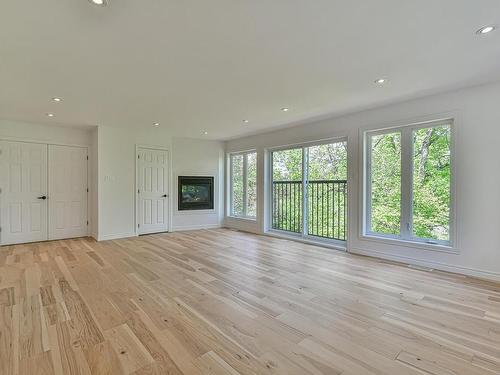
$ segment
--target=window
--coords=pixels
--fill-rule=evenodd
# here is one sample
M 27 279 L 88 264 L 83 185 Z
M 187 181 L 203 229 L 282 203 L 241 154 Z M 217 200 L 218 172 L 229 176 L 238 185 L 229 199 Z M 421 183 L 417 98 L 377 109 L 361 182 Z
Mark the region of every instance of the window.
M 256 178 L 257 164 L 257 156 L 256 152 L 244 152 L 246 153 L 230 154 L 230 215 L 235 217 L 252 218 L 256 218 L 257 204 L 257 189 Z
M 452 161 L 451 136 L 452 120 L 368 132 L 365 134 L 365 234 L 442 245 L 451 245 L 452 181 Z

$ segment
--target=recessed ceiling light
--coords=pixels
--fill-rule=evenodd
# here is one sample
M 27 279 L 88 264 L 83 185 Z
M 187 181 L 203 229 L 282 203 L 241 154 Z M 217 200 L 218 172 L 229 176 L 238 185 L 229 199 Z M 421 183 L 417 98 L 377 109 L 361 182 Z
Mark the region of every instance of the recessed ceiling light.
M 47 113 L 47 116 L 50 117 L 54 117 L 54 114 L 52 113 Z
M 486 26 L 479 29 L 476 33 L 482 35 L 487 34 L 495 30 L 496 28 L 495 26 L 491 25 L 487 26 Z
M 280 109 L 282 110 L 280 111 L 286 112 L 290 111 L 288 110 L 290 109 L 285 107 Z
M 243 120 L 243 123 L 247 124 L 248 122 L 249 124 L 249 120 L 245 120 L 247 119 Z
M 103 6 L 107 5 L 107 0 L 89 0 L 92 4 L 100 6 Z
M 380 78 L 376 80 L 375 79 L 375 83 L 379 84 L 383 84 L 386 83 L 386 79 L 384 78 Z
M 55 102 L 61 102 L 62 100 L 62 98 L 56 97 L 55 96 L 52 100 Z
M 205 131 L 204 130 L 203 135 L 208 135 L 208 133 L 209 132 Z
M 160 125 L 160 123 L 156 122 L 157 123 L 153 123 L 154 128 L 155 127 L 159 127 Z

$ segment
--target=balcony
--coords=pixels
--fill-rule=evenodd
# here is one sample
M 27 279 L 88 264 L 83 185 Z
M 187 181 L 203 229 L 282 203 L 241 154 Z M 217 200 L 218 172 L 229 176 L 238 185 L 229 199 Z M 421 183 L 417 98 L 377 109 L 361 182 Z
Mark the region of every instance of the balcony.
M 346 241 L 347 237 L 347 180 L 309 180 L 307 184 L 307 208 L 307 224 L 304 224 L 303 215 L 303 181 L 273 181 L 272 200 L 273 204 L 272 219 L 272 229 L 280 230 L 333 240 Z M 308 226 L 304 234 L 304 225 Z

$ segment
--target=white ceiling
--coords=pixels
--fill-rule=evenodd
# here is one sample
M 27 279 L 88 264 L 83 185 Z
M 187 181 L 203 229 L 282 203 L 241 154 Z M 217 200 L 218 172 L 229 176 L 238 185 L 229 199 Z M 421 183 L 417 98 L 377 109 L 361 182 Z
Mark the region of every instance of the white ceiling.
M 205 130 L 211 139 L 225 139 L 265 130 L 310 117 L 358 110 L 439 91 L 500 79 L 500 29 L 486 36 L 476 36 L 475 31 L 484 25 L 500 23 L 500 0 L 129 0 L 111 0 L 108 7 L 97 7 L 84 0 L 5 0 L 0 3 L 0 118 L 67 125 L 106 125 L 127 128 L 147 128 L 157 121 L 179 136 L 202 137 Z M 379 77 L 387 78 L 389 82 L 381 87 L 373 83 Z M 50 101 L 55 95 L 65 99 L 60 104 Z M 55 112 L 55 118 L 46 117 L 47 112 Z M 281 107 L 290 107 L 290 112 L 281 112 Z

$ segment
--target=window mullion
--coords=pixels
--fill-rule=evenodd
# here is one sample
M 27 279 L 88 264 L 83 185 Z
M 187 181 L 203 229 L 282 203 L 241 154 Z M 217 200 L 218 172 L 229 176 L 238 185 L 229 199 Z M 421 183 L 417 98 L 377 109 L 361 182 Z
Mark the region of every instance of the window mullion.
M 234 161 L 233 162 L 234 156 L 230 154 L 229 161 L 229 170 L 230 168 L 229 175 L 229 185 L 230 193 L 229 200 L 230 198 L 229 206 L 230 216 L 234 216 L 234 198 L 233 175 L 234 175 L 233 171 L 234 165 L 233 167 Z
M 372 146 L 372 136 L 368 136 L 366 140 L 365 151 L 366 151 L 365 155 L 366 159 L 365 170 L 365 208 L 364 206 L 365 224 L 364 233 L 368 232 L 372 232 L 371 222 L 372 210 L 372 189 L 371 185 L 372 177 L 372 171 L 371 164 L 372 154 L 371 150 Z
M 404 239 L 411 239 L 412 235 L 412 170 L 413 172 L 412 164 L 413 136 L 413 132 L 411 128 L 405 128 L 401 130 L 401 237 Z
M 308 206 L 308 162 L 309 164 L 308 152 L 309 148 L 303 146 L 302 151 L 302 235 L 305 236 L 308 234 L 308 227 L 309 223 L 308 212 L 309 207 Z
M 248 154 L 244 154 L 243 157 L 243 216 L 247 218 L 247 208 L 248 202 L 247 195 L 248 175 L 248 170 L 247 172 L 248 164 Z

